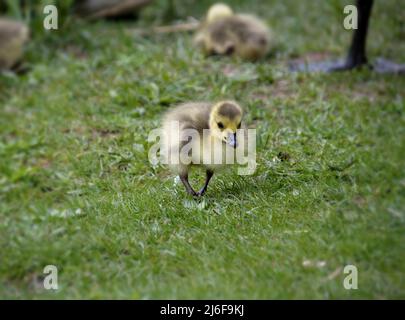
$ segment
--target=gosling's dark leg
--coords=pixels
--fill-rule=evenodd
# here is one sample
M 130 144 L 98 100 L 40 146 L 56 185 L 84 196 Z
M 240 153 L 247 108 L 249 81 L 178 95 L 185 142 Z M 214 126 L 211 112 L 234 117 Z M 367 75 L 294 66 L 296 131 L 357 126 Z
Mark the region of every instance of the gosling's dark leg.
M 187 193 L 193 196 L 197 196 L 197 194 L 193 189 L 189 183 L 188 178 L 188 174 L 184 174 L 186 175 L 179 175 L 181 181 L 184 185 L 186 189 Z
M 213 171 L 209 170 L 207 170 L 206 173 L 206 178 L 205 183 L 201 190 L 197 193 L 198 196 L 202 196 L 206 191 L 211 178 L 212 178 L 213 174 Z

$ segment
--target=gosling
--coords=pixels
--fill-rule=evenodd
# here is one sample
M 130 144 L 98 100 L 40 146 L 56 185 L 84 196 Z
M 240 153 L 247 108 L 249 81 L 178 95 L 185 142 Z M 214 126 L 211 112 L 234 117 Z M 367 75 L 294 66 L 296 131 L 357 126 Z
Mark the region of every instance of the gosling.
M 29 30 L 27 26 L 21 23 L 16 21 L 3 18 L 0 18 L 0 72 L 3 70 L 11 69 L 15 68 L 23 55 L 24 46 L 27 42 L 29 37 Z
M 217 103 L 211 103 L 201 102 L 181 104 L 166 113 L 163 119 L 163 139 L 161 145 L 161 155 L 174 174 L 178 175 L 188 194 L 195 196 L 202 196 L 206 191 L 209 183 L 215 171 L 216 171 L 234 162 L 228 163 L 227 159 L 233 159 L 238 147 L 244 143 L 244 130 L 239 130 L 242 126 L 243 110 L 235 101 L 222 101 Z M 191 186 L 188 179 L 190 169 L 194 166 L 198 166 L 206 170 L 206 177 L 204 185 L 197 193 Z
M 256 60 L 262 58 L 269 52 L 271 45 L 271 34 L 269 29 L 264 22 L 252 15 L 242 14 L 235 14 L 230 7 L 224 4 L 218 3 L 209 8 L 205 21 L 197 32 L 194 41 L 195 45 L 201 48 L 206 55 L 235 55 L 248 60 Z

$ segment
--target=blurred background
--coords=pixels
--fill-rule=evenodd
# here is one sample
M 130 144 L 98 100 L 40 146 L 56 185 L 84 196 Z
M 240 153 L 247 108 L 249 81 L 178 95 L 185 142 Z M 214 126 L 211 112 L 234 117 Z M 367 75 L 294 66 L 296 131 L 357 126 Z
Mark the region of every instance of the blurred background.
M 244 61 L 235 57 L 206 57 L 192 45 L 193 31 L 162 32 L 153 27 L 191 24 L 201 20 L 214 0 L 154 0 L 135 12 L 124 10 L 122 18 L 87 7 L 98 1 L 45 1 L 0 0 L 0 15 L 27 25 L 30 36 L 16 71 L 4 70 L 0 78 L 0 298 L 26 298 L 233 299 L 306 298 L 310 299 L 405 298 L 405 215 L 404 173 L 405 137 L 404 76 L 391 74 L 379 74 L 367 68 L 343 73 L 291 73 L 288 66 L 291 61 L 320 61 L 345 57 L 353 33 L 343 28 L 343 6 L 354 3 L 344 0 L 230 0 L 226 1 L 235 11 L 255 14 L 266 22 L 274 36 L 274 47 L 268 56 L 256 62 Z M 162 115 L 168 108 L 185 101 L 216 101 L 234 98 L 244 107 L 247 125 L 257 130 L 257 170 L 254 175 L 243 177 L 228 173 L 215 176 L 205 197 L 199 201 L 190 200 L 165 167 L 151 165 L 148 160 L 148 133 L 159 126 Z M 405 2 L 401 0 L 375 0 L 366 47 L 370 62 L 381 56 L 401 64 L 405 62 Z M 55 4 L 59 10 L 58 30 L 44 30 L 44 4 Z M 359 286 L 357 290 L 345 290 L 343 268 L 350 263 L 359 269 Z M 44 290 L 44 269 L 49 264 L 58 268 L 59 290 Z M 190 184 L 201 185 L 204 175 L 197 175 Z
M 22 1 L 3 0 L 0 4 L 0 12 L 4 15 L 23 22 L 29 25 L 34 45 L 43 43 L 28 52 L 32 55 L 37 54 L 33 59 L 40 57 L 46 60 L 51 53 L 56 54 L 55 50 L 73 41 L 81 46 L 92 46 L 92 39 L 86 38 L 86 34 L 95 28 L 107 33 L 111 28 L 136 26 L 146 28 L 159 25 L 187 22 L 190 18 L 201 19 L 209 7 L 216 1 L 168 0 L 141 1 L 142 5 L 138 10 L 136 4 L 120 11 L 115 14 L 107 9 L 123 1 L 76 1 L 71 0 L 59 1 Z M 352 1 L 334 0 L 324 2 L 317 2 L 288 0 L 284 2 L 267 0 L 263 1 L 251 1 L 236 0 L 227 2 L 238 12 L 252 12 L 264 18 L 274 32 L 276 37 L 278 46 L 276 52 L 277 56 L 290 58 L 299 56 L 305 53 L 318 51 L 341 55 L 345 53 L 345 49 L 350 42 L 351 34 L 343 29 L 343 20 L 344 16 L 342 8 Z M 398 0 L 389 1 L 375 1 L 372 16 L 368 46 L 369 56 L 384 56 L 390 59 L 399 57 L 400 53 L 404 51 L 404 4 Z M 43 29 L 43 8 L 45 4 L 55 4 L 59 11 L 59 30 L 55 32 L 49 32 Z M 88 24 L 85 19 L 77 19 L 78 15 L 82 17 L 110 17 L 109 21 L 93 18 L 94 23 Z M 96 15 L 106 8 L 104 14 Z M 118 20 L 117 16 L 126 17 Z M 106 41 L 112 41 L 107 37 Z

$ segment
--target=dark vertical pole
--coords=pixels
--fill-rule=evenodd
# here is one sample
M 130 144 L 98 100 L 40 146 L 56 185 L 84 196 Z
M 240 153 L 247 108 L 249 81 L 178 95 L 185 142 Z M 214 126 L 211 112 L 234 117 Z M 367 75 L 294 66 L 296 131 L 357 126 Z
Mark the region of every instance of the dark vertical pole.
M 362 65 L 367 63 L 366 50 L 366 41 L 368 29 L 370 15 L 374 0 L 357 0 L 358 18 L 358 28 L 354 32 L 351 45 L 346 59 L 346 67 L 354 67 Z

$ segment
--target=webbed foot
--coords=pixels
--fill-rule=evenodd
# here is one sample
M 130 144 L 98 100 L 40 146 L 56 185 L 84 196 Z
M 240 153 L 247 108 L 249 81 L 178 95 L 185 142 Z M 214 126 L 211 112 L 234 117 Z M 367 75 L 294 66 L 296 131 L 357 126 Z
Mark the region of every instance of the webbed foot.
M 367 63 L 369 62 L 363 61 L 358 62 L 354 61 L 341 60 L 329 61 L 329 60 L 317 62 L 299 63 L 294 63 L 290 64 L 290 71 L 297 72 L 318 72 L 325 73 L 341 71 L 347 71 L 361 68 L 366 67 L 378 73 L 405 74 L 405 64 L 398 64 L 383 58 L 379 58 L 372 64 Z
M 351 70 L 362 67 L 366 66 L 371 67 L 368 63 L 360 63 L 350 62 L 343 60 L 334 60 L 332 61 L 328 60 L 325 61 L 314 62 L 300 63 L 294 63 L 290 64 L 290 70 L 294 72 L 319 72 L 324 73 L 340 71 L 344 71 Z

